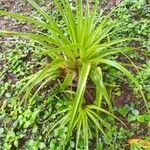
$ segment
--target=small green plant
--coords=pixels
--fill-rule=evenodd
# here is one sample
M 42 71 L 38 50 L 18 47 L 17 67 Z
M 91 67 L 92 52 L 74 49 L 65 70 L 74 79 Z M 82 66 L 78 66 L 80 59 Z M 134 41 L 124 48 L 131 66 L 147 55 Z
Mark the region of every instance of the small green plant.
M 76 137 L 72 136 L 75 138 L 76 142 L 75 148 L 78 149 L 79 142 L 82 138 L 84 142 L 84 149 L 88 149 L 89 145 L 89 140 L 93 138 L 93 137 L 97 139 L 97 145 L 98 147 L 99 135 L 100 132 L 106 135 L 104 128 L 110 128 L 110 124 L 105 119 L 105 115 L 111 116 L 118 119 L 113 113 L 113 108 L 109 94 L 103 80 L 102 65 L 108 65 L 114 67 L 126 75 L 138 88 L 147 106 L 147 103 L 143 94 L 141 85 L 127 69 L 119 63 L 110 59 L 110 55 L 127 52 L 133 49 L 132 48 L 126 47 L 116 47 L 117 44 L 132 39 L 126 38 L 112 40 L 111 35 L 118 22 L 117 20 L 114 20 L 109 24 L 111 13 L 102 20 L 97 18 L 98 14 L 97 9 L 99 5 L 99 0 L 96 1 L 92 11 L 88 0 L 84 8 L 83 5 L 82 0 L 77 0 L 75 4 L 75 9 L 72 9 L 68 0 L 63 1 L 53 0 L 64 22 L 64 28 L 60 27 L 58 22 L 50 16 L 35 3 L 31 0 L 26 0 L 43 16 L 42 20 L 19 14 L 15 14 L 1 10 L 0 9 L 0 14 L 8 16 L 27 22 L 31 23 L 41 28 L 40 30 L 33 33 L 6 31 L 0 31 L 0 35 L 16 36 L 28 39 L 31 42 L 23 43 L 40 50 L 37 55 L 46 56 L 50 57 L 50 63 L 40 62 L 41 66 L 38 72 L 24 79 L 26 82 L 25 86 L 21 88 L 20 94 L 24 93 L 23 97 L 18 96 L 20 104 L 26 106 L 32 104 L 36 96 L 37 96 L 41 89 L 49 83 L 55 83 L 50 85 L 51 93 L 50 91 L 52 97 L 58 97 L 61 92 L 69 101 L 66 108 L 64 108 L 55 114 L 51 114 L 50 118 L 54 118 L 59 115 L 64 116 L 54 121 L 54 122 L 50 127 L 49 134 L 58 126 L 61 127 L 67 127 L 67 134 L 65 138 L 62 142 L 59 147 L 65 147 L 74 131 L 76 131 Z M 91 83 L 95 90 L 95 96 L 93 101 L 91 97 L 87 98 L 88 87 Z M 36 146 L 41 143 L 37 143 L 32 140 L 28 144 L 28 146 L 32 145 Z M 33 122 L 28 121 L 24 126 L 24 128 L 30 126 Z M 103 104 L 104 100 L 108 108 L 109 109 L 103 109 Z M 40 32 L 43 28 L 45 32 Z M 77 84 L 76 88 L 73 87 Z

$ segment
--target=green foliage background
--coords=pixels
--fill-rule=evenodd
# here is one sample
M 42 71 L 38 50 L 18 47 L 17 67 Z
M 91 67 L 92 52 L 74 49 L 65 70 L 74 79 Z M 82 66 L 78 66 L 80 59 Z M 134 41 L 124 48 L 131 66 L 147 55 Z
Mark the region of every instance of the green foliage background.
M 0 149 L 10 149 L 20 147 L 17 149 L 25 149 L 29 150 L 46 149 L 57 150 L 58 146 L 59 146 L 61 141 L 66 138 L 67 127 L 59 127 L 55 130 L 53 135 L 48 135 L 49 127 L 53 122 L 56 118 L 48 119 L 51 114 L 55 112 L 56 113 L 63 109 L 67 107 L 66 100 L 60 100 L 55 103 L 51 103 L 53 100 L 50 95 L 46 95 L 48 93 L 44 92 L 38 97 L 35 98 L 38 103 L 33 103 L 27 108 L 19 106 L 15 98 L 18 93 L 19 89 L 19 80 L 28 75 L 33 73 L 38 66 L 34 65 L 42 59 L 45 60 L 45 58 L 38 57 L 36 54 L 37 50 L 34 48 L 30 48 L 23 46 L 19 44 L 15 44 L 15 50 L 12 46 L 12 44 L 6 44 L 2 46 L 7 50 L 0 54 L 1 61 L 2 63 L 0 75 L 0 97 L 1 101 L 0 114 Z M 145 0 L 135 0 L 130 2 L 124 1 L 114 14 L 114 17 L 120 17 L 120 26 L 117 27 L 121 29 L 114 34 L 114 38 L 121 37 L 125 35 L 132 37 L 136 37 L 142 40 L 137 47 L 137 43 L 125 43 L 128 45 L 132 45 L 136 47 L 136 45 L 138 50 L 136 54 L 131 53 L 131 57 L 136 63 L 137 61 L 138 66 L 145 69 L 140 70 L 141 75 L 144 80 L 142 84 L 144 85 L 146 91 L 147 99 L 150 99 L 150 82 L 149 84 L 150 76 L 150 41 L 148 40 L 150 35 L 149 8 L 149 2 Z M 121 116 L 127 118 L 132 127 L 132 128 L 127 129 L 123 127 L 119 128 L 112 118 L 105 118 L 112 123 L 112 128 L 107 132 L 108 138 L 101 135 L 101 141 L 99 141 L 99 147 L 102 149 L 110 149 L 118 150 L 125 149 L 128 139 L 137 135 L 143 133 L 142 138 L 149 140 L 149 132 L 145 133 L 141 131 L 141 127 L 145 126 L 150 120 L 149 115 L 145 112 L 141 112 L 139 109 L 141 102 L 137 102 L 133 101 L 133 103 L 119 108 L 116 107 L 116 113 Z M 119 85 L 122 81 L 116 79 L 116 77 L 108 77 L 107 80 L 112 83 L 113 82 Z M 72 139 L 67 149 L 73 149 L 75 145 L 74 139 Z M 119 73 L 114 69 L 106 68 L 111 70 L 113 74 L 119 74 L 123 79 L 123 75 Z M 79 145 L 82 150 L 84 146 L 84 142 L 80 139 Z M 48 12 L 52 15 L 59 15 L 54 11 L 52 12 Z M 136 91 L 136 86 L 135 88 L 133 84 L 129 85 Z M 29 54 L 31 54 L 33 58 L 29 58 Z M 141 78 L 137 75 L 135 75 L 137 79 Z M 91 140 L 89 145 L 93 144 Z M 15 22 L 16 25 L 20 22 Z M 54 110 L 53 105 L 56 105 Z M 15 90 L 17 86 L 18 90 Z M 32 13 L 38 15 L 34 12 Z M 46 96 L 46 100 L 44 97 Z

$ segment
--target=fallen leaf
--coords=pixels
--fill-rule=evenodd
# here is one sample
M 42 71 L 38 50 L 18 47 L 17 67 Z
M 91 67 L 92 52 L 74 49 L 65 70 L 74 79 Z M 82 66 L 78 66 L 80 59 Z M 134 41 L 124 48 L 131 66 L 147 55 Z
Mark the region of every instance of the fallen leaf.
M 143 146 L 143 148 L 150 148 L 150 142 L 144 140 L 138 139 L 131 139 L 127 141 L 129 142 L 127 143 L 132 144 L 142 144 Z

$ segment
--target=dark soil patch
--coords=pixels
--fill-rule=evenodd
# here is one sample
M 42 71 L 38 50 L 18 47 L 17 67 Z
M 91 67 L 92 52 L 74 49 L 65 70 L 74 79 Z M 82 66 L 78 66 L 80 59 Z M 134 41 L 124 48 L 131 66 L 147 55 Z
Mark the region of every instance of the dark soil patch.
M 122 84 L 120 87 L 121 95 L 115 98 L 114 103 L 114 105 L 118 107 L 122 107 L 127 104 L 129 104 L 129 105 L 134 102 L 136 98 L 134 94 L 132 93 L 134 93 L 132 89 L 130 88 L 128 84 Z

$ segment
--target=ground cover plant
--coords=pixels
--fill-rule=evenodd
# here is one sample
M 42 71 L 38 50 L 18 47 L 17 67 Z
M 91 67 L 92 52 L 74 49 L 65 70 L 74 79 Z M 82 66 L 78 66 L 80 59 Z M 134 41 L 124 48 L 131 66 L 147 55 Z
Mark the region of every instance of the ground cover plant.
M 37 4 L 30 0 L 28 0 L 32 5 L 43 16 L 42 20 L 38 20 L 18 14 L 14 14 L 4 11 L 0 11 L 1 15 L 7 15 L 23 21 L 27 21 L 40 27 L 40 30 L 33 33 L 29 33 L 6 31 L 1 31 L 1 35 L 16 36 L 30 39 L 26 41 L 29 46 L 36 50 L 38 57 L 44 56 L 48 56 L 48 62 L 40 62 L 40 69 L 35 73 L 23 80 L 20 87 L 21 91 L 19 94 L 15 95 L 15 100 L 13 106 L 17 110 L 20 115 L 13 125 L 15 128 L 18 125 L 26 129 L 34 127 L 32 133 L 37 132 L 37 127 L 34 123 L 39 121 L 40 127 L 42 123 L 37 118 L 44 117 L 44 121 L 43 123 L 45 127 L 42 134 L 46 136 L 48 141 L 51 140 L 50 149 L 69 148 L 70 146 L 83 149 L 88 149 L 90 140 L 94 138 L 97 142 L 97 149 L 102 147 L 99 140 L 102 133 L 107 138 L 107 132 L 111 124 L 107 120 L 106 114 L 112 122 L 114 118 L 122 122 L 113 113 L 114 111 L 110 95 L 103 76 L 103 68 L 105 65 L 109 65 L 120 70 L 122 72 L 129 78 L 129 81 L 134 83 L 139 91 L 143 99 L 148 110 L 148 104 L 143 94 L 141 86 L 136 78 L 122 65 L 112 59 L 111 55 L 132 51 L 133 48 L 121 46 L 116 46 L 122 42 L 134 40 L 131 38 L 121 38 L 114 41 L 111 36 L 119 22 L 115 19 L 114 21 L 110 19 L 112 13 L 100 20 L 97 19 L 97 9 L 99 5 L 98 0 L 91 11 L 89 3 L 85 4 L 84 10 L 81 0 L 77 2 L 73 10 L 68 1 L 59 2 L 56 0 L 55 3 L 62 19 L 64 26 L 64 28 L 59 27 L 59 23 L 57 22 L 38 6 Z M 12 148 L 12 143 L 17 147 L 19 139 L 24 137 L 23 132 L 16 136 L 13 130 L 8 131 L 8 135 L 5 139 L 4 143 L 8 143 L 3 146 L 7 149 Z M 30 140 L 27 144 L 27 147 L 33 146 L 35 149 L 47 147 L 40 136 L 39 141 Z M 52 139 L 56 136 L 60 136 L 57 140 L 61 142 L 57 145 L 56 141 Z M 48 109 L 46 116 L 41 116 L 44 112 L 44 108 Z M 48 103 L 51 103 L 52 107 L 51 109 L 47 108 Z M 5 102 L 1 110 L 3 113 L 5 106 Z M 21 107 L 22 106 L 26 108 L 22 112 Z M 17 115 L 18 114 L 13 114 L 15 120 Z M 56 133 L 53 132 L 56 127 L 60 127 L 54 131 Z M 27 44 L 23 42 L 18 41 L 22 44 Z M 11 99 L 8 93 L 6 96 Z M 52 120 L 50 124 L 47 120 Z M 60 105 L 58 110 L 58 105 Z M 74 146 L 74 141 L 76 141 Z

